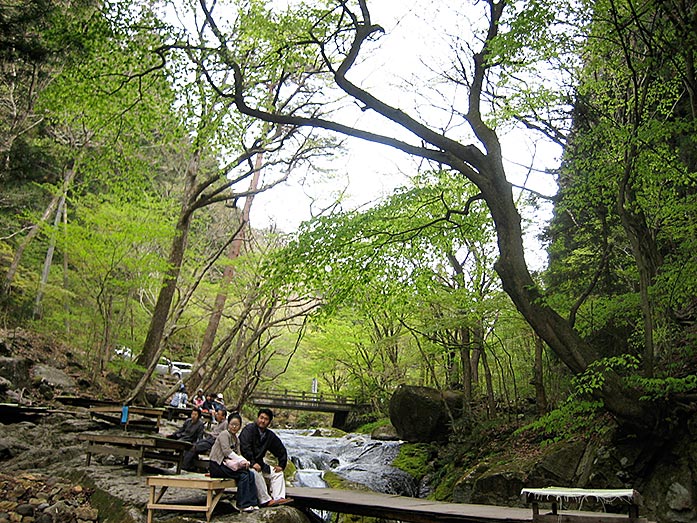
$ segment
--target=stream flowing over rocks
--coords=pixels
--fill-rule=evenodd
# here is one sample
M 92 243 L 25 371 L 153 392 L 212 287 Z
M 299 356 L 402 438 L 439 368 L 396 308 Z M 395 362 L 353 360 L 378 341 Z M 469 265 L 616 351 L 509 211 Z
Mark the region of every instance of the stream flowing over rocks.
M 395 441 L 376 441 L 365 435 L 357 434 L 348 434 L 339 438 L 316 436 L 312 430 L 278 430 L 277 432 L 286 445 L 290 457 L 297 469 L 296 486 L 319 487 L 327 486 L 322 479 L 324 471 L 331 471 L 349 482 L 362 485 L 375 492 L 415 497 L 418 493 L 418 486 L 413 478 L 401 470 L 390 465 L 398 453 L 401 442 Z

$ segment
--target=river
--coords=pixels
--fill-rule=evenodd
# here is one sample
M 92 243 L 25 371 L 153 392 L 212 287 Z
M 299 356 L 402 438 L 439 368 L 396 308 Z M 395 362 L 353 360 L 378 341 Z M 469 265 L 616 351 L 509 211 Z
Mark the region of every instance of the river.
M 372 440 L 369 435 L 351 433 L 339 438 L 333 438 L 316 435 L 317 430 L 284 429 L 276 431 L 286 446 L 290 459 L 297 468 L 295 486 L 318 488 L 327 487 L 323 477 L 325 472 L 330 470 L 345 480 L 363 485 L 376 492 L 415 497 L 418 493 L 418 486 L 410 475 L 390 465 L 393 459 L 397 456 L 401 442 Z

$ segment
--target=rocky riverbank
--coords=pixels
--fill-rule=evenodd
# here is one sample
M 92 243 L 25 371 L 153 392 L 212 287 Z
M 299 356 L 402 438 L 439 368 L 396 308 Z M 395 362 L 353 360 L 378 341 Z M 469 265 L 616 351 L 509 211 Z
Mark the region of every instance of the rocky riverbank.
M 87 523 L 91 521 L 122 523 L 140 523 L 146 521 L 148 492 L 145 475 L 172 473 L 165 464 L 147 460 L 143 477 L 137 477 L 135 463 L 125 467 L 121 458 L 110 456 L 94 456 L 90 466 L 86 465 L 84 444 L 76 439 L 79 433 L 103 430 L 103 426 L 91 420 L 84 409 L 76 409 L 74 413 L 62 413 L 50 414 L 35 422 L 0 424 L 0 453 L 4 473 L 0 477 L 0 523 L 12 522 L 33 523 Z M 220 502 L 215 511 L 216 523 L 263 521 L 269 523 L 308 523 L 307 517 L 298 510 L 288 506 L 265 509 L 253 514 L 240 514 L 234 509 L 231 497 Z M 182 513 L 174 511 L 157 511 L 155 521 L 169 523 L 206 520 L 203 513 Z M 166 494 L 178 503 L 203 503 L 204 495 L 197 491 L 181 491 Z

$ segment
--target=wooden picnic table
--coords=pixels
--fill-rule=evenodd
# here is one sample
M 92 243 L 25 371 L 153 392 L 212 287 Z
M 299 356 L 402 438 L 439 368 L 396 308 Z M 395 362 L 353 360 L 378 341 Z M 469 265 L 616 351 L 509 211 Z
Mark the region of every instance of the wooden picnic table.
M 147 522 L 152 523 L 153 510 L 167 510 L 198 511 L 206 513 L 206 521 L 210 522 L 213 511 L 227 488 L 236 490 L 236 480 L 225 478 L 213 478 L 199 474 L 186 474 L 178 476 L 148 476 L 146 481 L 150 489 L 149 500 L 147 506 Z M 169 487 L 189 489 L 203 489 L 206 493 L 206 500 L 205 505 L 162 503 L 161 499 Z M 160 487 L 160 491 L 156 494 L 156 487 Z
M 604 503 L 621 503 L 627 507 L 628 516 L 619 520 L 631 523 L 646 523 L 646 518 L 639 518 L 639 507 L 642 503 L 641 495 L 634 489 L 592 489 L 557 487 L 546 487 L 544 488 L 525 488 L 521 490 L 521 496 L 525 498 L 525 501 L 532 504 L 533 516 L 533 523 L 618 523 L 618 515 L 614 514 L 593 514 L 585 515 L 577 513 L 573 514 L 563 514 L 560 510 L 561 502 L 569 502 L 581 503 L 586 500 L 598 501 Z M 540 514 L 539 505 L 541 501 L 551 502 L 551 514 Z
M 126 431 L 131 427 L 141 430 L 158 432 L 161 425 L 161 419 L 165 412 L 165 408 L 138 406 L 110 405 L 93 406 L 89 410 L 91 418 L 101 419 L 117 426 L 122 426 Z
M 191 447 L 191 442 L 182 441 L 154 436 L 132 436 L 109 434 L 80 434 L 77 439 L 87 442 L 87 449 L 86 453 L 87 465 L 90 465 L 92 454 L 102 454 L 120 456 L 124 456 L 124 465 L 128 465 L 130 457 L 138 459 L 137 475 L 141 477 L 143 468 L 143 460 L 147 458 L 176 464 L 176 473 L 180 474 L 183 461 L 184 452 Z

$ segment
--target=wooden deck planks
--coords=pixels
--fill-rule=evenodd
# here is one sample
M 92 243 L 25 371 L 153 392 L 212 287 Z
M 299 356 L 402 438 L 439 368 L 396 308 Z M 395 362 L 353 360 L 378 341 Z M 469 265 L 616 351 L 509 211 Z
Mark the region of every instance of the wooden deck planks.
M 295 499 L 294 506 L 335 512 L 400 520 L 405 522 L 422 523 L 436 522 L 441 523 L 528 523 L 533 521 L 532 509 L 483 505 L 439 502 L 429 500 L 368 492 L 330 489 L 288 488 L 288 495 Z M 573 521 L 585 523 L 609 519 L 619 523 L 631 521 L 626 515 L 571 511 L 565 511 L 561 521 L 569 521 L 566 516 L 573 517 Z

